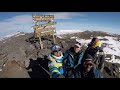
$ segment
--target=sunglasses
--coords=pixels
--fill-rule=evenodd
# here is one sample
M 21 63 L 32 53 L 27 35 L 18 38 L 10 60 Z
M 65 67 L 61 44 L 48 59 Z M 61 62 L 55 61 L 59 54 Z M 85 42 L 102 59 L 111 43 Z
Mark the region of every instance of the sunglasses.
M 89 63 L 84 65 L 88 66 L 93 66 L 93 64 L 91 63 Z
M 81 47 L 82 44 L 78 42 L 75 44 L 79 44 Z
M 93 66 L 93 63 L 86 61 L 88 62 L 84 62 L 84 65 L 91 66 Z
M 54 52 L 58 52 L 62 50 L 60 48 L 59 50 L 55 50 Z

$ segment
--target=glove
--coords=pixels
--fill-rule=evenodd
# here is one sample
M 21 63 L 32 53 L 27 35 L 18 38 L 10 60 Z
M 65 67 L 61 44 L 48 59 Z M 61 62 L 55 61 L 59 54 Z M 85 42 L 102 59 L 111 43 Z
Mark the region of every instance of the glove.
M 58 78 L 65 78 L 65 76 L 63 75 L 59 75 Z

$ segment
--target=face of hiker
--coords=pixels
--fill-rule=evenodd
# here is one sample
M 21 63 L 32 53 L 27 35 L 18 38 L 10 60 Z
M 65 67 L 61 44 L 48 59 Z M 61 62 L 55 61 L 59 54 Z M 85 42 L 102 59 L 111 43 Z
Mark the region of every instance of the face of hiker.
M 81 46 L 79 46 L 75 45 L 74 48 L 75 53 L 77 53 L 81 50 Z
M 58 57 L 61 56 L 62 52 L 61 49 L 60 51 L 56 51 L 55 50 L 54 55 Z
M 92 69 L 93 65 L 93 62 L 91 61 L 85 61 L 84 64 L 84 69 L 87 73 L 88 72 Z

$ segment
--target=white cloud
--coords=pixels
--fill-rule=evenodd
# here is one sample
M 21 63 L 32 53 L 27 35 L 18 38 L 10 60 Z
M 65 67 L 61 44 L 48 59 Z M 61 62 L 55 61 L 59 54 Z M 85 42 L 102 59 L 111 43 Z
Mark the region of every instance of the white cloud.
M 24 32 L 33 32 L 34 30 L 30 28 L 33 26 L 34 26 L 34 21 L 33 23 L 32 15 L 18 15 L 20 16 L 15 16 L 11 18 L 0 21 L 0 37 L 2 37 L 9 34 L 19 31 Z M 57 22 L 56 26 L 55 24 L 56 30 L 58 30 L 63 29 L 61 30 L 68 29 L 66 30 L 70 29 L 81 30 L 83 31 L 84 30 L 92 30 L 107 31 L 113 31 L 113 28 L 108 27 L 104 27 L 97 24 L 87 24 L 77 23 L 70 21 L 72 22 Z M 55 15 L 55 19 L 70 19 L 78 16 L 79 17 L 86 17 L 86 14 L 74 12 L 53 12 L 51 13 L 45 13 L 48 14 Z M 83 18 L 79 18 L 81 21 L 82 19 Z M 88 19 L 84 19 L 82 20 L 87 20 Z
M 16 16 L 9 19 L 4 20 L 0 22 L 0 32 L 7 32 L 5 33 L 10 32 L 23 31 L 25 32 L 30 31 L 32 24 L 33 24 L 32 17 L 31 15 L 19 15 L 21 16 Z
M 34 31 L 30 28 L 34 25 L 32 18 L 32 15 L 21 15 L 17 16 L 7 19 L 0 21 L 0 35 L 1 33 L 0 37 L 6 36 L 6 35 L 17 32 L 17 31 L 26 32 L 32 32 Z
M 46 13 L 49 14 L 54 15 L 55 19 L 71 19 L 78 16 L 83 17 L 87 16 L 86 15 L 86 14 L 75 12 L 54 12 L 56 13 L 53 12 L 51 13 Z
M 59 30 L 60 30 L 59 27 L 63 29 L 63 28 L 67 29 L 66 28 L 69 30 L 73 29 L 77 30 L 75 29 L 83 31 L 86 30 L 98 31 L 102 31 L 114 33 L 115 32 L 111 32 L 113 31 L 116 30 L 111 27 L 107 27 L 97 24 L 86 24 L 88 23 L 84 24 L 72 22 L 58 22 L 57 25 L 56 25 Z
M 6 35 L 10 33 L 13 33 L 18 31 L 27 32 L 33 32 L 33 30 L 31 28 L 34 24 L 32 17 L 32 15 L 18 15 L 20 16 L 15 16 L 11 18 L 0 21 L 0 33 L 2 33 L 2 35 Z M 49 12 L 45 14 L 50 14 L 55 15 L 55 19 L 70 19 L 75 17 L 78 16 L 84 17 L 85 15 L 81 13 L 71 12 Z

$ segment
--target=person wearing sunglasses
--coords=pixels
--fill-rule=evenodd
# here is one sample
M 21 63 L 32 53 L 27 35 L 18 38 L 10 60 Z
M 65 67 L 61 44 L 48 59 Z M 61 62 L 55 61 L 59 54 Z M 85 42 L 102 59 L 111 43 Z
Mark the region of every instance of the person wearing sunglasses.
M 64 78 L 64 74 L 63 76 L 64 73 L 62 61 L 63 61 L 63 57 L 62 48 L 58 45 L 53 45 L 51 49 L 51 52 L 49 56 L 48 57 L 48 61 L 49 59 L 48 65 L 50 73 L 51 78 Z
M 91 55 L 87 54 L 85 59 L 82 65 L 79 65 L 74 71 L 74 77 L 77 78 L 103 78 L 103 75 L 101 71 L 100 73 L 100 70 L 96 68 L 93 61 L 93 57 Z
M 94 62 L 97 68 L 102 72 L 103 72 L 104 67 L 105 55 L 103 50 L 101 46 L 101 42 L 97 37 L 93 37 L 93 38 L 90 43 L 89 43 L 87 48 L 83 57 L 82 62 L 83 64 L 83 61 L 86 59 L 84 59 L 87 54 L 89 54 L 94 58 Z
M 73 78 L 73 74 L 72 76 L 73 72 L 73 71 L 80 63 L 81 65 L 81 61 L 84 53 L 83 54 L 82 48 L 82 44 L 78 42 L 77 41 L 74 45 L 74 47 L 72 47 L 64 53 L 63 62 L 64 60 L 64 66 L 65 70 L 64 68 L 66 74 L 66 78 Z

